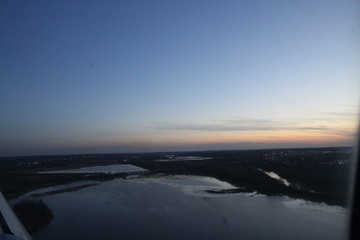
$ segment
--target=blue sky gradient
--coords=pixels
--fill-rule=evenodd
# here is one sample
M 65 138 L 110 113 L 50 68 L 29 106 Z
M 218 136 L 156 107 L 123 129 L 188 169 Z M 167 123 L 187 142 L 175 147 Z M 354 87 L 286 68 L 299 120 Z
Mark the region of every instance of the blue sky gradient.
M 341 146 L 353 144 L 358 123 L 359 97 L 359 2 L 354 0 L 249 1 L 37 1 L 0 1 L 0 111 L 0 156 L 94 152 L 114 152 L 231 149 L 326 146 Z

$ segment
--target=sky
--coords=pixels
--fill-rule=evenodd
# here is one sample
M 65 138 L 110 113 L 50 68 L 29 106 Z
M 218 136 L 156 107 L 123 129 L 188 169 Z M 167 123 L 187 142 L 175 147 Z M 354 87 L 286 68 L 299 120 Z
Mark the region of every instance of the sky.
M 84 0 L 56 1 L 0 0 L 0 156 L 90 153 L 170 151 L 309 147 L 353 146 L 357 137 L 360 93 L 359 0 L 291 0 L 187 1 Z

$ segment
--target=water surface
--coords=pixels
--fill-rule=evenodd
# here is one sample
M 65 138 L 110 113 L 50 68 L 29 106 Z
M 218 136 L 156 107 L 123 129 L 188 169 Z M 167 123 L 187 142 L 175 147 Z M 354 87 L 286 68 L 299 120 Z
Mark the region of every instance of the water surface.
M 38 172 L 41 173 L 107 173 L 112 174 L 119 173 L 132 172 L 145 171 L 147 170 L 140 167 L 129 164 L 114 164 L 114 165 L 94 166 L 90 167 L 86 167 L 78 169 L 57 170 L 53 171 L 48 171 Z
M 55 216 L 51 223 L 35 234 L 34 238 L 40 240 L 59 239 L 278 239 L 345 239 L 346 221 L 346 209 L 313 203 L 284 197 L 270 197 L 262 195 L 241 193 L 233 194 L 217 194 L 205 193 L 206 189 L 231 189 L 232 185 L 213 178 L 194 176 L 158 176 L 160 177 L 130 179 L 126 180 L 118 179 L 100 183 L 94 186 L 76 191 L 44 196 L 43 199 L 52 210 Z

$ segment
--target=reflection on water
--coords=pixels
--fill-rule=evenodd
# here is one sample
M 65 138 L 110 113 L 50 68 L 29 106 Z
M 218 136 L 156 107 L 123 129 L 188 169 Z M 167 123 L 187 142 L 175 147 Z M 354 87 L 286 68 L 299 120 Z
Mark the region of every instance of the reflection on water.
M 41 173 L 107 173 L 112 174 L 116 173 L 135 172 L 142 171 L 146 171 L 145 169 L 129 164 L 115 164 L 113 165 L 95 166 L 82 168 L 78 169 L 58 170 L 52 171 L 48 171 L 38 172 Z
M 290 184 L 286 179 L 282 178 L 277 174 L 271 171 L 272 172 L 268 172 L 261 169 L 257 169 L 260 171 L 264 173 L 270 177 L 277 180 L 283 184 L 287 186 L 290 186 Z
M 234 194 L 215 194 L 205 193 L 206 189 L 220 188 L 225 189 L 234 188 L 229 184 L 210 177 L 188 176 L 160 176 L 158 177 L 126 180 L 120 179 L 104 182 L 94 186 L 73 192 L 68 192 L 46 196 L 42 198 L 52 210 L 55 217 L 51 223 L 34 235 L 35 239 L 160 239 L 345 239 L 346 210 L 342 208 L 316 204 L 284 197 L 270 197 L 262 195 Z
M 194 161 L 209 160 L 213 158 L 209 157 L 193 156 L 184 156 L 168 155 L 163 156 L 166 158 L 162 159 L 155 160 L 161 162 L 178 161 Z

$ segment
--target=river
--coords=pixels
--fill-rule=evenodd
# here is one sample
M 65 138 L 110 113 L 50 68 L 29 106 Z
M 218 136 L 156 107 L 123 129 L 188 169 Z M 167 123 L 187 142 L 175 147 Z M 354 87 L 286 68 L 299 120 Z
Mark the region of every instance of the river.
M 211 189 L 228 189 L 234 187 L 229 184 L 210 177 L 192 176 L 170 176 L 160 175 L 155 177 L 125 179 L 116 179 L 111 181 L 101 182 L 96 185 L 76 191 L 47 195 L 41 197 L 54 214 L 53 220 L 46 226 L 33 235 L 35 240 L 108 239 L 309 239 L 346 239 L 347 209 L 299 200 L 281 196 L 267 196 L 254 193 L 218 194 L 212 194 L 204 191 Z

